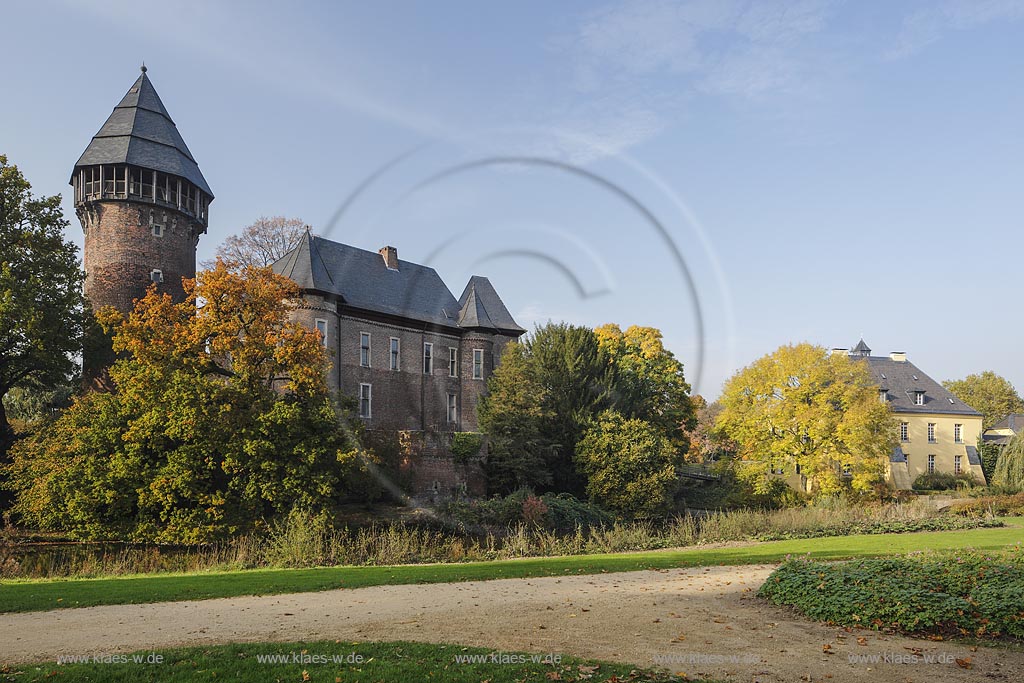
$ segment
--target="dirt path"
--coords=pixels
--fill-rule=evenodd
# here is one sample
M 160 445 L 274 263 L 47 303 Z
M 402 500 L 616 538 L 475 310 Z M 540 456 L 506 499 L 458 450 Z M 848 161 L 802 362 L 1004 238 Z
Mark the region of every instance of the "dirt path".
M 765 604 L 753 596 L 772 567 L 744 566 L 444 584 L 377 587 L 314 593 L 142 605 L 108 606 L 0 616 L 0 662 L 54 661 L 58 655 L 121 652 L 148 648 L 246 641 L 288 641 L 308 639 L 371 640 L 411 640 L 481 646 L 494 649 L 567 654 L 652 666 L 661 655 L 678 657 L 666 667 L 686 674 L 742 681 L 877 681 L 942 683 L 967 680 L 1024 681 L 1024 653 L 881 635 L 867 631 L 851 633 L 798 619 L 790 611 Z M 902 658 L 904 662 L 851 663 L 850 654 Z M 913 655 L 947 658 L 949 663 L 911 663 Z M 970 671 L 955 664 L 956 659 L 970 660 Z

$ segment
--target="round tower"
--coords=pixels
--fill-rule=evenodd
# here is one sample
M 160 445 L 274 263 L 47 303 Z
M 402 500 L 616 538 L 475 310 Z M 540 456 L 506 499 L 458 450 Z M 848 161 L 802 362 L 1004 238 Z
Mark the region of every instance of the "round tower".
M 73 185 L 76 211 L 84 231 L 85 293 L 94 309 L 110 305 L 127 314 L 152 282 L 179 301 L 184 298 L 182 279 L 196 276 L 196 250 L 199 238 L 207 229 L 209 204 L 214 197 L 198 166 L 156 92 L 143 65 L 141 74 L 113 111 L 75 165 L 69 184 Z

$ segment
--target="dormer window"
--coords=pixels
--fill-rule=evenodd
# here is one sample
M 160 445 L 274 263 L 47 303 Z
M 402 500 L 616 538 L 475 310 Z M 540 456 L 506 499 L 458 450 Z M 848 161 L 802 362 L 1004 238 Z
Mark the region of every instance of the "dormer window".
M 915 405 L 925 405 L 925 391 L 914 391 L 914 401 Z
M 879 399 L 881 403 L 887 403 L 887 391 L 884 389 L 880 389 L 879 392 Z

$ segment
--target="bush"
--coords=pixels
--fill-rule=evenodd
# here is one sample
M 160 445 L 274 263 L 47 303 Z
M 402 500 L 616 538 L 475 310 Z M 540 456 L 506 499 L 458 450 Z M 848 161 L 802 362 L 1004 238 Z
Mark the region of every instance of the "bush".
M 972 473 L 965 473 L 955 474 L 942 472 L 920 474 L 913 482 L 912 489 L 919 491 L 942 491 L 976 487 L 980 484 Z
M 479 454 L 483 445 L 483 435 L 477 432 L 455 432 L 452 436 L 451 451 L 454 458 L 457 462 L 465 463 L 471 458 Z
M 943 555 L 864 560 L 830 564 L 801 560 L 789 560 L 774 571 L 759 591 L 759 595 L 777 604 L 791 605 L 811 618 L 833 624 L 897 631 L 918 635 L 955 635 L 994 639 L 1024 639 L 1024 562 L 1019 547 L 1009 553 L 996 555 L 971 552 Z
M 984 515 L 1001 516 L 1024 516 L 1024 492 L 1013 495 L 992 495 L 954 501 L 950 506 L 949 510 L 954 513 L 966 516 L 980 516 Z

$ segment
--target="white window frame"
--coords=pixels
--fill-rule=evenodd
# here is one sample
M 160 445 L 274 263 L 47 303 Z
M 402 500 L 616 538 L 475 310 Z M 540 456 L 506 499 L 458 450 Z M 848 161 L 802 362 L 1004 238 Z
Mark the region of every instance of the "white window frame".
M 478 380 L 484 380 L 484 350 L 478 348 L 473 350 L 473 379 Z
M 928 443 L 937 443 L 936 423 L 928 423 L 927 431 L 928 439 Z
M 954 474 L 962 474 L 962 455 L 954 455 Z
M 915 405 L 924 405 L 925 401 L 924 402 L 925 392 L 923 391 L 915 391 Z
M 927 471 L 930 475 L 935 473 L 935 464 L 936 456 L 933 454 L 929 454 L 927 457 Z
M 396 337 L 390 337 L 389 354 L 389 366 L 391 371 L 400 371 L 400 364 L 401 342 L 400 338 Z
M 887 403 L 887 391 L 883 389 L 879 389 L 879 399 L 882 404 Z
M 900 438 L 901 442 L 909 442 L 909 422 L 901 422 L 900 427 Z
M 368 383 L 360 383 L 359 406 L 359 418 L 372 419 L 372 384 Z M 365 400 L 366 411 L 363 410 L 364 402 Z M 364 388 L 365 390 L 365 398 L 364 395 Z
M 150 281 L 161 285 L 164 281 L 162 269 L 151 269 L 150 274 Z
M 963 443 L 963 425 L 960 423 L 954 423 L 954 439 L 955 443 Z
M 431 375 L 433 372 L 433 343 L 429 342 L 424 342 L 423 351 L 423 374 Z
M 372 366 L 371 360 L 372 336 L 370 332 L 360 331 L 359 360 L 360 367 L 364 367 L 368 368 Z M 364 338 L 366 341 L 366 346 L 363 345 Z
M 449 377 L 458 377 L 458 347 L 449 347 Z
M 324 347 L 327 347 L 328 344 L 327 339 L 327 319 L 316 318 L 314 322 L 314 328 L 321 333 L 321 342 Z
M 448 423 L 453 424 L 458 422 L 458 399 L 457 394 L 451 393 L 447 393 L 447 399 L 446 414 Z

